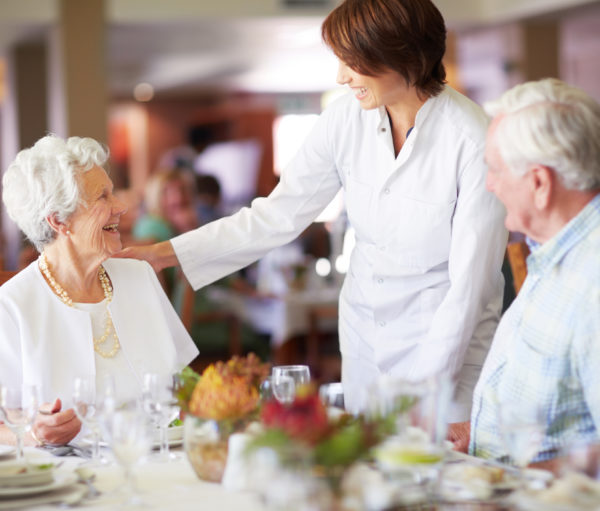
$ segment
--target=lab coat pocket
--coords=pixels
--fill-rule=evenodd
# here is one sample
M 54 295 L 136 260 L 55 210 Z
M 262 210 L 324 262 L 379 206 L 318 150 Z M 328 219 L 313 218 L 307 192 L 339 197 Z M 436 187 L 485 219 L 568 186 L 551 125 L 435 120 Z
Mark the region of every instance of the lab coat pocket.
M 448 260 L 450 248 L 453 215 L 456 201 L 441 204 L 431 203 L 405 197 L 399 197 L 397 201 L 397 216 L 390 227 L 394 232 L 389 234 L 396 244 L 395 251 L 398 256 L 398 262 L 400 266 L 412 268 L 424 272 Z

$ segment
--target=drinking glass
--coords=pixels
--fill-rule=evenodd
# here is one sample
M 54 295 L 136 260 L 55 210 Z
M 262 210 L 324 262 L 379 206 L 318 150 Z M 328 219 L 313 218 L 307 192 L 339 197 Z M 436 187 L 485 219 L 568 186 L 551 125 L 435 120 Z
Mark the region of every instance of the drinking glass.
M 534 405 L 525 406 L 517 401 L 502 400 L 497 402 L 497 419 L 500 435 L 503 445 L 514 464 L 521 468 L 526 467 L 538 452 L 542 442 L 545 428 L 542 411 Z
M 122 405 L 115 409 L 106 422 L 106 429 L 111 449 L 115 458 L 124 471 L 125 479 L 123 490 L 126 496 L 125 509 L 136 507 L 148 508 L 148 504 L 140 498 L 136 485 L 133 470 L 134 466 L 139 462 L 141 458 L 149 452 L 152 444 L 152 428 L 139 402 L 131 402 Z
M 293 402 L 295 395 L 295 383 L 292 377 L 288 376 L 284 374 L 280 374 L 272 377 L 272 388 L 273 394 L 278 401 L 283 404 L 290 404 Z
M 274 398 L 272 378 L 270 375 L 262 382 L 259 388 L 259 392 L 261 401 L 268 401 Z
M 0 385 L 0 416 L 4 422 L 16 436 L 16 460 L 19 462 L 24 460 L 23 445 L 23 438 L 25 434 L 31 427 L 34 421 L 38 411 L 39 393 L 37 386 L 26 384 L 19 386 L 14 386 Z
M 444 458 L 448 412 L 454 387 L 450 379 L 441 374 L 424 380 L 413 382 L 391 377 L 382 377 L 373 393 L 373 399 L 378 401 L 378 413 L 394 416 L 397 433 L 378 449 L 376 456 L 385 471 L 396 475 L 400 474 L 409 482 L 425 485 L 426 492 L 433 494 Z
M 324 405 L 328 407 L 333 407 L 337 408 L 344 409 L 344 396 L 342 384 L 338 382 L 334 383 L 323 384 L 319 388 L 319 396 Z
M 101 460 L 99 447 L 101 435 L 101 430 L 100 417 L 103 404 L 101 400 L 97 400 L 96 389 L 96 382 L 94 376 L 83 376 L 74 378 L 73 389 L 73 407 L 77 416 L 81 421 L 89 430 L 92 436 L 92 455 L 90 460 L 84 464 L 89 465 L 97 465 L 105 463 L 107 460 Z
M 169 452 L 168 428 L 170 423 L 179 416 L 179 408 L 175 394 L 176 385 L 179 380 L 177 375 L 173 374 L 145 373 L 143 378 L 142 397 L 143 408 L 154 425 L 158 428 L 160 436 L 160 451 L 156 459 L 163 461 L 169 461 L 178 459 L 178 456 Z
M 273 392 L 278 400 L 282 401 L 277 395 L 276 389 L 279 387 L 279 393 L 287 398 L 290 391 L 288 382 L 283 378 L 288 377 L 293 380 L 293 386 L 292 395 L 290 402 L 292 401 L 296 391 L 299 386 L 308 384 L 310 381 L 310 371 L 308 365 L 284 365 L 272 367 L 272 376 Z

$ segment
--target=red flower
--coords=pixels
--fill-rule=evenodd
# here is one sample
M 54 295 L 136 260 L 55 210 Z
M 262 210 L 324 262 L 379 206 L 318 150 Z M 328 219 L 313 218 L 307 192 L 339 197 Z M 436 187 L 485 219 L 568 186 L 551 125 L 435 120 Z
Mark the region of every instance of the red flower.
M 307 442 L 309 444 L 314 445 L 327 434 L 329 427 L 326 409 L 317 395 L 313 393 L 305 396 L 297 396 L 294 401 L 290 406 L 285 406 L 275 400 L 270 401 L 263 406 L 261 416 L 262 422 L 267 428 L 280 429 L 284 431 L 292 438 Z

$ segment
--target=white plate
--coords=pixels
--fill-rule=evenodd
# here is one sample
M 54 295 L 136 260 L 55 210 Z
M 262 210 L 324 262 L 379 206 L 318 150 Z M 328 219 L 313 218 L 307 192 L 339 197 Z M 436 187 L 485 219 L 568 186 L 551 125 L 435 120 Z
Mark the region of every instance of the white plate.
M 53 482 L 43 485 L 16 487 L 10 487 L 0 488 L 0 499 L 8 497 L 17 497 L 27 495 L 33 495 L 39 493 L 52 491 L 60 489 L 75 483 L 77 479 L 76 475 L 72 473 L 68 474 L 63 473 L 63 474 L 56 473 Z
M 0 489 L 4 488 L 30 486 L 37 486 L 50 484 L 54 478 L 54 471 L 53 467 L 38 468 L 36 464 L 29 464 L 21 462 L 13 462 L 9 463 L 0 463 Z
M 183 438 L 184 430 L 183 426 L 175 426 L 167 428 L 167 435 L 169 446 L 180 446 L 183 442 Z M 156 430 L 154 434 L 153 443 L 153 448 L 160 448 L 160 431 Z
M 0 457 L 11 455 L 15 452 L 15 450 L 14 446 L 6 445 L 0 445 Z
M 70 505 L 75 504 L 81 500 L 87 491 L 86 488 L 80 485 L 71 485 L 57 489 L 48 493 L 18 498 L 0 498 L 0 510 L 6 510 L 20 508 L 29 508 L 40 505 L 54 503 L 64 503 Z

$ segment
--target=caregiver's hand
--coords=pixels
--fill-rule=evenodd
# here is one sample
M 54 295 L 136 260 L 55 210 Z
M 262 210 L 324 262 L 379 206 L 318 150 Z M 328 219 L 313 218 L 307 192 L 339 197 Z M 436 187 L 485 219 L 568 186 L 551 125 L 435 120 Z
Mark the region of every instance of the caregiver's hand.
M 469 444 L 470 436 L 470 421 L 465 421 L 467 422 L 453 423 L 449 424 L 447 439 L 454 444 L 454 450 L 464 453 L 467 453 Z
M 33 425 L 31 439 L 27 443 L 33 445 L 41 444 L 62 445 L 66 444 L 74 438 L 79 432 L 81 428 L 81 422 L 77 417 L 73 409 L 68 409 L 61 412 L 62 404 L 60 399 L 56 399 L 53 403 L 46 403 L 40 406 L 36 419 Z
M 164 241 L 157 244 L 133 246 L 125 248 L 111 257 L 126 258 L 133 258 L 147 261 L 153 268 L 157 272 L 165 268 L 179 265 L 178 261 L 170 241 Z

